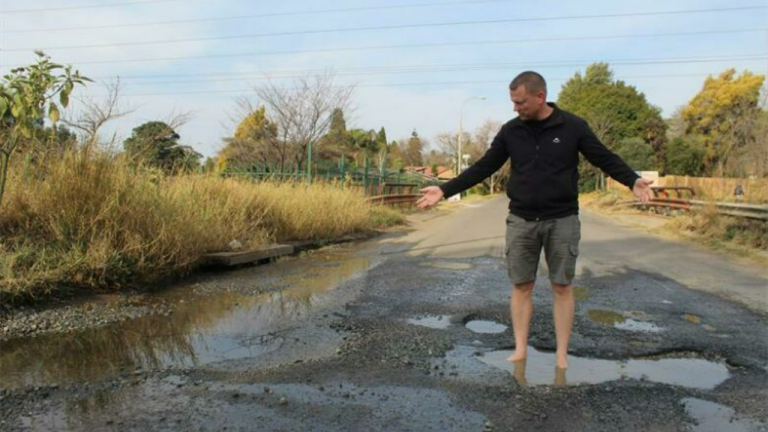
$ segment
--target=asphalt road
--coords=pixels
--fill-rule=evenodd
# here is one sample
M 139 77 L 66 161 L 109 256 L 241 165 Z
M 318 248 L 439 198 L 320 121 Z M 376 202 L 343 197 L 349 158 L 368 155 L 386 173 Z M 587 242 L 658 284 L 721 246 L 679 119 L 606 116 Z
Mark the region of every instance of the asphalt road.
M 577 307 L 569 370 L 563 376 L 554 370 L 551 295 L 544 266 L 535 287 L 530 357 L 523 371 L 503 360 L 514 345 L 508 316 L 510 287 L 503 259 L 506 199 L 500 198 L 415 214 L 409 227 L 366 242 L 331 248 L 269 265 L 205 275 L 140 301 L 166 303 L 172 314 L 147 316 L 72 333 L 12 340 L 0 344 L 0 430 L 143 431 L 147 430 L 370 431 L 768 431 L 768 326 L 765 271 L 727 257 L 626 227 L 603 216 L 582 213 L 582 247 L 576 282 Z

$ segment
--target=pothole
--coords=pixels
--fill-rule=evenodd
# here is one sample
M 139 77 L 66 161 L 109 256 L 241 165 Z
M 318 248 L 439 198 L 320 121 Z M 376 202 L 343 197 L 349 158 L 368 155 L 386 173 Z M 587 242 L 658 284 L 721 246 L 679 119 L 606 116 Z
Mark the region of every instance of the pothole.
M 687 321 L 692 324 L 700 324 L 702 319 L 698 316 L 690 314 L 686 314 L 681 317 L 686 321 Z
M 623 330 L 632 331 L 654 333 L 660 332 L 664 330 L 663 328 L 651 323 L 630 318 L 627 318 L 624 314 L 609 310 L 593 309 L 588 310 L 588 316 L 591 321 L 598 324 Z
M 569 367 L 564 371 L 556 369 L 555 354 L 541 351 L 529 346 L 527 360 L 513 364 L 506 359 L 514 352 L 510 350 L 493 351 L 477 358 L 484 363 L 508 371 L 514 375 L 517 381 L 523 385 L 557 385 L 596 384 L 623 379 L 635 379 L 699 389 L 712 389 L 729 378 L 730 374 L 724 363 L 694 358 L 634 359 L 626 361 L 619 361 L 579 357 L 570 355 L 568 359 Z
M 293 332 L 295 323 L 305 320 L 308 315 L 333 304 L 331 292 L 341 285 L 363 273 L 371 266 L 370 257 L 331 257 L 318 264 L 321 257 L 308 261 L 310 277 L 305 275 L 281 277 L 290 285 L 286 290 L 247 295 L 226 291 L 202 295 L 193 294 L 191 286 L 181 286 L 153 297 L 154 302 L 162 300 L 175 306 L 172 315 L 151 314 L 111 325 L 72 333 L 21 338 L 3 343 L 0 352 L 0 388 L 18 387 L 28 385 L 53 384 L 101 380 L 125 371 L 196 366 L 223 361 L 257 357 L 281 349 L 288 339 L 285 335 Z
M 718 432 L 722 431 L 737 432 L 751 432 L 759 430 L 766 425 L 747 419 L 739 419 L 735 418 L 735 412 L 732 408 L 712 402 L 694 398 L 686 398 L 682 400 L 685 407 L 687 414 L 697 422 L 692 427 L 692 432 Z
M 574 298 L 581 301 L 586 300 L 589 298 L 589 292 L 587 288 L 582 286 L 573 286 L 573 288 Z
M 495 334 L 502 333 L 506 331 L 508 327 L 505 325 L 497 323 L 492 321 L 482 320 L 471 320 L 464 325 L 470 330 L 476 333 L 487 334 Z
M 410 324 L 436 329 L 444 329 L 448 328 L 451 324 L 450 320 L 450 316 L 444 315 L 440 315 L 436 316 L 428 316 L 417 318 L 411 318 L 406 321 Z
M 451 270 L 468 270 L 473 268 L 472 264 L 456 262 L 448 261 L 431 261 L 420 264 L 422 266 Z

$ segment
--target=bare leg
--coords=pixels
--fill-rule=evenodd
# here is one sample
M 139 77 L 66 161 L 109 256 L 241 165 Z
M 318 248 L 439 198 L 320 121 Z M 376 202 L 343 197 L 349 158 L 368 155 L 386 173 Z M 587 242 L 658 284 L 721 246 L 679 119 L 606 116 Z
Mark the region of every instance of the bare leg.
M 568 367 L 567 358 L 567 353 L 574 317 L 574 313 L 575 305 L 572 286 L 552 283 L 554 297 L 553 306 L 553 313 L 557 344 L 556 357 L 556 366 L 563 369 Z
M 531 318 L 533 309 L 532 298 L 532 293 L 534 285 L 534 281 L 522 284 L 517 284 L 512 288 L 511 303 L 511 315 L 515 340 L 515 352 L 507 359 L 511 362 L 515 362 L 527 358 L 527 344 Z

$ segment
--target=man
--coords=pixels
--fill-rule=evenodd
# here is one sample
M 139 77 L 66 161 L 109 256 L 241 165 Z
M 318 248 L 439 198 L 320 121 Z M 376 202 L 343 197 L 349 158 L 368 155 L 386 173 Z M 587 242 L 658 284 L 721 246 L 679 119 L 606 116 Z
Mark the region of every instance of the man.
M 435 205 L 443 198 L 455 195 L 482 181 L 500 168 L 507 160 L 511 158 L 511 176 L 505 189 L 510 200 L 507 222 L 506 251 L 509 276 L 513 285 L 510 308 L 515 340 L 515 352 L 507 359 L 514 363 L 527 357 L 527 342 L 532 311 L 532 295 L 541 249 L 544 249 L 554 296 L 553 311 L 557 345 L 556 356 L 558 368 L 567 369 L 567 352 L 574 315 L 574 301 L 571 283 L 574 277 L 580 237 L 580 222 L 578 218 L 578 153 L 583 154 L 589 162 L 632 190 L 639 201 L 646 203 L 650 198 L 650 181 L 642 179 L 623 161 L 600 142 L 583 119 L 560 109 L 555 104 L 546 102 L 547 92 L 545 80 L 539 73 L 528 71 L 517 76 L 509 86 L 510 96 L 518 116 L 503 126 L 482 158 L 460 175 L 443 185 L 424 188 L 417 204 L 420 209 Z

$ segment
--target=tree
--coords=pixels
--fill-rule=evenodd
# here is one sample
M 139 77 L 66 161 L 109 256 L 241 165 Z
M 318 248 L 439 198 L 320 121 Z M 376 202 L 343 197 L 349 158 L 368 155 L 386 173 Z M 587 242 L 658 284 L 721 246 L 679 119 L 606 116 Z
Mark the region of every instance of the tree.
M 386 168 L 387 164 L 388 156 L 388 152 L 389 148 L 387 144 L 387 138 L 385 128 L 382 126 L 376 136 L 376 146 L 378 150 L 377 157 L 377 164 L 379 168 L 380 174 L 383 174 Z
M 59 120 L 61 109 L 67 107 L 75 85 L 84 85 L 88 78 L 80 75 L 78 70 L 73 73 L 70 65 L 64 66 L 51 62 L 49 57 L 40 51 L 36 51 L 37 61 L 30 66 L 15 68 L 0 81 L 0 204 L 4 195 L 11 158 L 20 140 L 31 138 L 37 125 L 41 123 L 46 114 L 54 131 Z
M 452 156 L 454 156 L 438 150 L 432 149 L 424 157 L 424 165 L 432 167 L 437 166 L 441 166 L 448 167 L 452 166 L 453 162 Z
M 487 120 L 477 129 L 474 135 L 473 141 L 477 143 L 483 154 L 490 147 L 493 140 L 500 130 L 502 126 L 498 121 Z M 490 193 L 494 193 L 500 189 L 504 188 L 509 178 L 510 172 L 510 162 L 507 161 L 502 168 L 496 171 L 488 180 L 488 189 Z
M 662 118 L 653 116 L 647 119 L 644 129 L 643 141 L 651 147 L 653 153 L 651 155 L 654 160 L 656 169 L 663 172 L 664 168 L 665 155 L 664 152 L 667 139 L 667 132 L 669 128 L 668 124 Z
M 229 166 L 246 165 L 269 162 L 277 154 L 279 147 L 277 126 L 266 117 L 266 110 L 263 106 L 255 109 L 248 107 L 247 113 L 236 127 L 233 137 L 225 138 L 225 146 L 218 154 L 218 171 L 225 171 Z
M 166 122 L 156 121 L 149 121 L 133 129 L 132 136 L 125 140 L 124 145 L 125 151 L 132 160 L 162 169 L 168 174 L 178 170 L 188 171 L 199 166 L 199 160 L 202 156 L 190 147 L 179 144 L 180 136 Z
M 371 156 L 377 154 L 379 150 L 378 145 L 377 134 L 375 130 L 351 129 L 348 133 L 348 138 L 347 145 L 352 157 L 356 164 L 360 165 L 361 159 L 367 156 Z
M 320 139 L 318 147 L 318 156 L 322 159 L 335 159 L 344 155 L 347 151 L 349 147 L 350 136 L 347 130 L 343 110 L 340 108 L 335 108 L 332 113 L 328 133 Z
M 91 147 L 98 144 L 110 150 L 116 151 L 119 144 L 117 133 L 113 132 L 109 139 L 103 140 L 100 136 L 101 129 L 109 122 L 127 116 L 136 110 L 122 106 L 119 98 L 121 87 L 119 79 L 105 84 L 107 95 L 104 99 L 84 98 L 79 99 L 81 106 L 76 118 L 63 117 L 62 122 L 80 135 L 81 141 L 85 147 Z M 185 120 L 185 115 L 177 116 L 177 120 Z
M 392 141 L 387 147 L 387 157 L 388 165 L 394 167 L 398 171 L 402 172 L 405 165 L 402 148 L 398 141 Z
M 414 130 L 407 142 L 404 142 L 401 149 L 404 163 L 407 166 L 423 166 L 423 157 L 422 153 L 424 148 L 424 142 L 415 130 Z
M 596 135 L 609 149 L 613 149 L 622 139 L 638 137 L 658 148 L 663 147 L 663 139 L 666 129 L 666 125 L 661 116 L 660 109 L 648 103 L 645 96 L 634 87 L 620 80 L 614 80 L 612 72 L 607 63 L 596 63 L 587 67 L 584 75 L 577 73 L 563 86 L 558 98 L 558 103 L 560 107 L 584 118 L 590 125 Z M 580 189 L 589 190 L 594 186 L 599 173 L 596 169 L 582 160 L 580 164 Z
M 707 77 L 702 89 L 688 104 L 682 111 L 682 116 L 686 133 L 703 136 L 706 150 L 705 161 L 705 170 L 707 174 L 724 175 L 730 159 L 745 147 L 750 138 L 761 111 L 758 105 L 760 97 L 760 90 L 765 80 L 765 76 L 745 71 L 737 78 L 735 69 L 728 69 L 716 77 Z
M 266 107 L 267 116 L 276 124 L 278 133 L 275 150 L 274 161 L 282 167 L 291 162 L 301 165 L 305 161 L 309 144 L 313 142 L 313 151 L 322 152 L 324 143 L 320 139 L 329 132 L 333 112 L 338 109 L 345 112 L 349 112 L 353 87 L 334 85 L 334 75 L 330 73 L 311 77 L 302 77 L 293 80 L 292 86 L 281 86 L 270 80 L 254 89 L 260 103 Z
M 636 171 L 644 171 L 657 170 L 658 168 L 653 148 L 641 138 L 636 137 L 622 140 L 616 145 L 616 152 L 630 167 Z
M 690 135 L 674 138 L 666 144 L 665 152 L 666 156 L 665 167 L 666 174 L 697 176 L 701 174 L 706 150 L 702 143 L 703 139 L 700 137 Z

